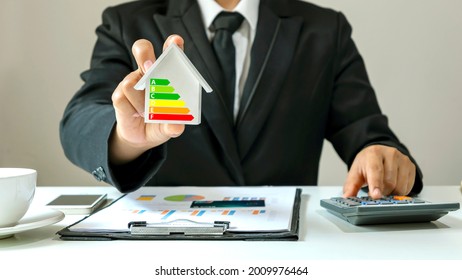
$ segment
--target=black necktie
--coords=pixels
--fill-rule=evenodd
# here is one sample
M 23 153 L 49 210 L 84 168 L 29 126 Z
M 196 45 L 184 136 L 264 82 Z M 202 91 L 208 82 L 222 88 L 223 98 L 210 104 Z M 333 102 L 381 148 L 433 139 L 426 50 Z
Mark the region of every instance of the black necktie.
M 212 31 L 215 31 L 215 35 L 212 42 L 213 48 L 219 62 L 224 75 L 225 88 L 226 90 L 224 98 L 227 106 L 230 110 L 232 116 L 233 116 L 234 106 L 234 99 L 236 78 L 235 61 L 235 48 L 232 39 L 232 35 L 240 26 L 243 20 L 243 16 L 239 13 L 225 12 L 221 12 L 214 20 L 212 24 Z

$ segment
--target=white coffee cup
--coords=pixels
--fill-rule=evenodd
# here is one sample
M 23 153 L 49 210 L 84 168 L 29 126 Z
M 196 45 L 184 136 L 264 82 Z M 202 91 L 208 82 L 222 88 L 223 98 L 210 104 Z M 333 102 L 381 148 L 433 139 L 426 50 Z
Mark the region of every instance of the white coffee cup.
M 24 168 L 0 168 L 0 227 L 11 227 L 16 225 L 26 213 L 30 206 L 35 194 L 37 175 L 36 170 Z

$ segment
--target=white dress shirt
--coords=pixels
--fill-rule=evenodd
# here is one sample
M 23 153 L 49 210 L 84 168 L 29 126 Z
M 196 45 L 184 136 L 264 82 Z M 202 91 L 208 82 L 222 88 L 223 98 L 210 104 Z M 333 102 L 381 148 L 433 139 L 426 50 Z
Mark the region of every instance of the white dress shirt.
M 240 1 L 233 11 L 239 13 L 244 17 L 244 21 L 238 30 L 232 36 L 236 51 L 236 79 L 234 105 L 234 119 L 236 119 L 238 112 L 244 86 L 247 78 L 250 65 L 250 52 L 254 40 L 258 19 L 259 4 L 261 0 L 240 0 Z M 225 11 L 226 10 L 213 0 L 197 0 L 200 7 L 206 33 L 210 41 L 211 41 L 214 35 L 210 28 L 213 21 L 220 12 Z

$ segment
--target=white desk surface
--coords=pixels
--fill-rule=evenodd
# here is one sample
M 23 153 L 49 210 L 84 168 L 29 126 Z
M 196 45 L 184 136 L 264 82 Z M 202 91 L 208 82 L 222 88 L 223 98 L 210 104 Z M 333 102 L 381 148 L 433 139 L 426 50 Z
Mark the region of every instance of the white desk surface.
M 107 273 L 118 268 L 129 275 L 132 269 L 141 268 L 148 269 L 155 264 L 188 263 L 215 263 L 240 262 L 257 264 L 322 261 L 409 260 L 457 260 L 460 266 L 462 258 L 462 210 L 452 212 L 435 222 L 427 223 L 402 224 L 367 226 L 354 226 L 330 214 L 319 205 L 320 199 L 341 195 L 341 187 L 304 187 L 302 195 L 300 241 L 115 241 L 61 241 L 55 233 L 62 228 L 82 218 L 78 215 L 67 215 L 61 222 L 41 228 L 18 233 L 14 236 L 0 241 L 0 272 L 4 273 L 4 269 L 16 269 L 21 264 L 29 268 L 19 273 L 26 273 L 32 276 L 45 275 L 44 269 L 49 269 L 46 274 L 51 278 L 53 269 L 60 268 L 73 275 L 76 268 L 87 270 L 95 269 Z M 114 187 L 38 187 L 33 204 L 44 205 L 59 194 L 70 193 L 107 193 L 109 198 L 115 198 L 121 195 Z M 456 201 L 462 203 L 460 186 L 427 186 L 419 197 L 432 201 Z M 55 279 L 67 279 L 62 276 L 55 275 Z M 151 275 L 149 279 L 156 279 Z

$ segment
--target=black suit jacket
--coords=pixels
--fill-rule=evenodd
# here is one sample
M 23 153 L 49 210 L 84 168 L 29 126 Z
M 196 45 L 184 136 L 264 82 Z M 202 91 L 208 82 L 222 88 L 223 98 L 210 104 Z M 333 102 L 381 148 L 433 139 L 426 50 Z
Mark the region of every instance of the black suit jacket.
M 351 37 L 351 28 L 344 16 L 340 13 L 300 1 L 290 0 L 261 1 L 256 35 L 251 54 L 251 64 L 237 121 L 234 125 L 222 99 L 223 77 L 206 36 L 197 3 L 193 0 L 153 0 L 133 2 L 106 9 L 103 14 L 103 22 L 97 29 L 97 39 L 89 70 L 81 74 L 85 83 L 72 99 L 65 111 L 61 124 L 61 140 L 66 155 L 73 163 L 90 172 L 99 180 L 104 180 L 126 193 L 145 185 L 316 185 L 320 156 L 324 139 L 329 140 L 343 161 L 349 166 L 357 153 L 367 145 L 382 144 L 395 147 L 410 157 L 409 152 L 388 127 L 386 116 L 381 113 L 374 91 L 370 84 L 363 61 Z M 146 38 L 154 44 L 156 55 L 161 53 L 164 40 L 171 34 L 179 34 L 185 39 L 185 52 L 214 90 L 213 94 L 203 93 L 202 124 L 197 126 L 187 126 L 182 136 L 147 152 L 137 160 L 124 166 L 111 166 L 108 161 L 108 140 L 115 123 L 115 116 L 111 101 L 111 95 L 119 82 L 137 67 L 131 52 L 131 46 L 137 39 Z M 422 186 L 420 169 L 414 191 L 419 192 Z

